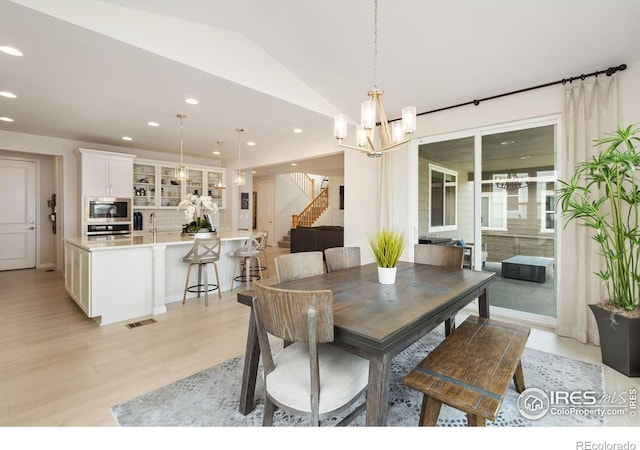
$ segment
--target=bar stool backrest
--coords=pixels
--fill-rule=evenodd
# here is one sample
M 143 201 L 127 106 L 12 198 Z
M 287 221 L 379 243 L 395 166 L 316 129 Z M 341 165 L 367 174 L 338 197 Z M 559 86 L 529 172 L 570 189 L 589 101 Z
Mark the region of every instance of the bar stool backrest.
M 221 242 L 219 237 L 204 237 L 202 238 L 196 237 L 192 247 L 189 251 L 183 258 L 183 262 L 198 263 L 205 263 L 218 261 L 220 257 L 220 248 Z

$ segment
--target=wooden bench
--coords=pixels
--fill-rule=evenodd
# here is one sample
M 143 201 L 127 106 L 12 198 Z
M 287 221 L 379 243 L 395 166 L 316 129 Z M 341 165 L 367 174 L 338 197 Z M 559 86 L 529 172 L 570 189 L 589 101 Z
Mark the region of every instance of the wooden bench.
M 520 359 L 530 332 L 529 328 L 471 315 L 404 378 L 404 384 L 424 394 L 420 418 L 420 426 L 435 426 L 442 403 L 467 413 L 468 426 L 485 426 L 485 420 L 496 420 L 500 405 L 507 391 L 512 377 L 519 394 L 525 389 L 524 378 Z

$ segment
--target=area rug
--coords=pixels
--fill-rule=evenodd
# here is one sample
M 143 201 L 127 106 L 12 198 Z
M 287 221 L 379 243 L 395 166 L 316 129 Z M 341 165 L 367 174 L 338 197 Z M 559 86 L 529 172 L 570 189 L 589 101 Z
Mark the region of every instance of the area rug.
M 110 412 L 120 426 L 139 427 L 163 426 L 168 427 L 222 427 L 261 426 L 262 420 L 264 388 L 261 369 L 259 370 L 255 396 L 256 408 L 245 417 L 239 411 L 239 397 L 244 357 L 240 356 L 113 407 Z M 601 366 L 586 363 L 527 348 L 521 358 L 527 388 L 537 388 L 545 392 L 558 391 L 587 391 L 604 392 L 603 373 Z M 436 329 L 393 359 L 389 409 L 387 426 L 417 426 L 423 395 L 403 385 L 402 378 L 444 338 L 440 329 Z M 601 426 L 606 424 L 604 417 L 572 415 L 556 416 L 549 414 L 538 420 L 529 420 L 520 413 L 517 406 L 519 396 L 512 384 L 504 400 L 497 421 L 487 421 L 487 426 L 519 427 L 542 426 Z M 466 426 L 466 415 L 443 404 L 437 426 Z M 308 419 L 293 417 L 277 409 L 274 419 L 274 426 L 308 426 Z M 364 426 L 364 412 L 352 422 L 351 426 Z M 340 418 L 324 420 L 320 425 L 332 425 Z

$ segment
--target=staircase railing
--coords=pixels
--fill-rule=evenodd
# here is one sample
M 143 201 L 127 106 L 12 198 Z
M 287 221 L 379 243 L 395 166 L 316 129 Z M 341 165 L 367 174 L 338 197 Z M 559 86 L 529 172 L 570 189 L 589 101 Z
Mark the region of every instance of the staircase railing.
M 329 188 L 328 186 L 318 194 L 300 214 L 292 215 L 292 228 L 296 228 L 299 226 L 312 226 L 315 221 L 328 209 L 329 201 Z
M 290 173 L 290 175 L 293 179 L 308 196 L 310 198 L 314 198 L 316 194 L 315 193 L 315 180 L 306 173 L 295 172 L 297 173 Z

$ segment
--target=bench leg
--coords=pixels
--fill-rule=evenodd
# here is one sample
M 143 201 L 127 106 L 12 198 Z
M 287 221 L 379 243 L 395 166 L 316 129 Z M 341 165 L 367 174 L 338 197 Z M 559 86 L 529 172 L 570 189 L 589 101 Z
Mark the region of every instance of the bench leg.
M 445 320 L 445 337 L 448 336 L 454 331 L 456 327 L 455 322 L 455 316 L 454 316 Z
M 468 426 L 471 427 L 485 427 L 486 423 L 485 424 L 485 419 L 484 417 L 471 414 L 467 414 L 467 418 Z
M 421 410 L 419 426 L 436 426 L 437 421 L 442 404 L 442 403 L 426 395 L 423 396 L 423 401 Z
M 515 384 L 516 390 L 518 393 L 522 393 L 526 388 L 525 387 L 524 377 L 522 368 L 521 361 L 519 361 L 515 372 L 513 378 Z

